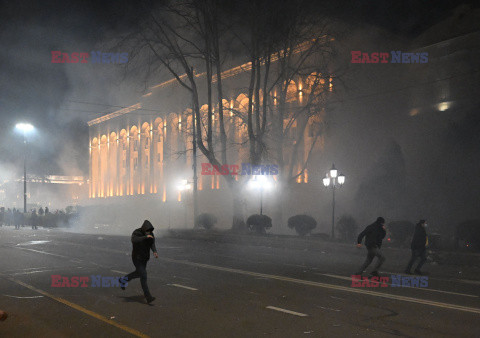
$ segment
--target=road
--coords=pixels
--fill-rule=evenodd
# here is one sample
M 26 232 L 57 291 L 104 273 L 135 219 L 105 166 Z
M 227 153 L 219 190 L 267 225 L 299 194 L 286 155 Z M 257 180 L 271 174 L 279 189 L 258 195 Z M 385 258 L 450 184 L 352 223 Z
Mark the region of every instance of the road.
M 115 287 L 79 287 L 52 287 L 52 275 L 69 276 L 120 276 L 134 269 L 130 257 L 131 246 L 129 237 L 100 234 L 81 234 L 55 230 L 12 229 L 3 227 L 0 231 L 0 309 L 9 312 L 9 318 L 0 324 L 0 337 L 145 337 L 348 337 L 352 336 L 385 337 L 395 336 L 414 337 L 480 337 L 480 299 L 478 269 L 469 269 L 446 266 L 426 266 L 430 273 L 427 288 L 390 287 L 370 288 L 353 288 L 350 276 L 364 260 L 365 249 L 339 247 L 330 242 L 322 251 L 230 244 L 214 241 L 187 240 L 157 235 L 158 259 L 151 258 L 148 264 L 148 277 L 151 293 L 158 298 L 151 306 L 145 303 L 138 279 L 130 282 L 125 291 Z M 398 274 L 408 257 L 400 262 L 387 261 L 383 275 Z

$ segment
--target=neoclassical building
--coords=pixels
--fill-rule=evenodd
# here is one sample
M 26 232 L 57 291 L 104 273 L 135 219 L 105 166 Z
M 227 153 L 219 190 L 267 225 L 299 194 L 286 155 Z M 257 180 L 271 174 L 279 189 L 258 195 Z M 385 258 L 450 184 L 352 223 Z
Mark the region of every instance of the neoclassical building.
M 182 197 L 177 186 L 179 180 L 192 178 L 192 116 L 190 94 L 177 83 L 176 79 L 170 79 L 151 88 L 137 103 L 88 122 L 90 138 L 90 164 L 89 199 L 147 195 L 161 197 L 162 201 L 174 200 L 181 201 Z M 245 118 L 249 99 L 246 92 L 251 65 L 247 63 L 227 70 L 222 73 L 223 84 L 227 99 L 223 99 L 225 125 L 228 141 L 228 164 L 240 164 L 248 160 L 247 132 Z M 316 74 L 304 77 L 298 76 L 296 80 L 291 82 L 288 88 L 286 101 L 290 108 L 294 109 L 306 101 L 305 96 L 309 94 L 308 88 Z M 223 190 L 225 183 L 220 175 L 205 176 L 200 173 L 202 163 L 208 162 L 198 149 L 198 190 Z M 314 138 L 313 127 L 320 122 L 318 113 L 315 118 L 311 118 L 305 131 L 299 163 L 306 157 Z M 333 92 L 333 76 L 326 75 L 319 80 L 321 89 L 324 93 Z M 214 140 L 219 133 L 217 104 L 213 109 L 213 118 Z M 308 169 L 296 179 L 299 184 L 308 182 Z M 290 130 L 292 140 L 296 138 L 296 120 Z M 277 105 L 276 91 L 272 91 L 272 104 Z M 205 103 L 201 108 L 201 113 L 206 116 L 208 107 Z M 195 75 L 201 80 L 205 73 Z M 289 123 L 289 117 L 284 123 Z M 296 169 L 300 171 L 300 164 Z M 321 147 L 320 141 L 317 148 Z M 200 89 L 205 92 L 205 88 Z

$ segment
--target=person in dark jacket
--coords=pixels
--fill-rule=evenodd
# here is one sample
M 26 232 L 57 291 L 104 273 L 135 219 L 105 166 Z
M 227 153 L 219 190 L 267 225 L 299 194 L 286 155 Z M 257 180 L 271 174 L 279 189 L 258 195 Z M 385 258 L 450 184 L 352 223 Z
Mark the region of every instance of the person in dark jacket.
M 148 305 L 156 299 L 150 293 L 147 282 L 147 275 L 146 266 L 150 256 L 150 249 L 156 259 L 158 256 L 155 244 L 155 239 L 153 234 L 154 226 L 146 219 L 141 227 L 133 231 L 131 239 L 133 245 L 132 256 L 132 260 L 136 270 L 124 277 L 120 278 L 121 288 L 125 291 L 125 283 L 136 278 L 140 278 L 142 288 Z
M 405 271 L 408 274 L 412 274 L 411 271 L 412 267 L 417 259 L 420 258 L 419 264 L 417 266 L 414 271 L 414 273 L 419 275 L 423 275 L 421 269 L 426 261 L 426 248 L 428 241 L 427 233 L 425 229 L 427 226 L 426 220 L 421 220 L 416 224 L 413 236 L 411 245 L 412 255 L 410 260 Z
M 385 221 L 383 217 L 378 217 L 376 221 L 370 225 L 365 228 L 359 235 L 357 239 L 357 247 L 361 247 L 361 242 L 365 236 L 365 245 L 367 249 L 367 256 L 365 261 L 359 271 L 355 275 L 362 275 L 365 270 L 372 262 L 375 256 L 379 259 L 374 269 L 370 274 L 372 276 L 379 277 L 378 271 L 382 264 L 384 263 L 385 259 L 384 255 L 380 251 L 383 239 L 386 235 L 385 226 Z

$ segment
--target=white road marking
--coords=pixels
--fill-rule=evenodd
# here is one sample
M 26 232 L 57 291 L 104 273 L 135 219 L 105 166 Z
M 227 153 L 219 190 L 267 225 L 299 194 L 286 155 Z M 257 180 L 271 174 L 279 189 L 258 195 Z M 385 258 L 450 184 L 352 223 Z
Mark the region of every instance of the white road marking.
M 198 291 L 198 289 L 182 285 L 178 284 L 169 284 L 167 285 L 175 286 L 175 287 L 187 289 L 193 291 Z
M 38 273 L 46 272 L 51 271 L 55 271 L 55 269 L 48 269 L 44 270 L 39 270 L 23 272 L 15 273 L 11 274 L 11 276 L 24 275 Z
M 111 270 L 112 272 L 119 273 L 125 275 L 127 275 L 129 273 L 117 270 Z
M 455 280 L 457 281 L 469 284 L 480 285 L 480 281 L 470 280 L 459 279 Z
M 316 306 L 322 309 L 327 310 L 338 312 L 342 311 L 339 309 L 328 308 L 320 306 Z
M 5 294 L 4 296 L 13 298 L 22 299 L 31 299 L 38 298 L 42 298 L 45 296 L 17 296 L 7 295 Z
M 17 244 L 17 246 L 36 245 L 39 244 L 44 244 L 49 242 L 51 241 L 45 240 L 40 240 L 38 241 L 33 241 L 22 243 Z
M 396 295 L 383 292 L 378 292 L 356 288 L 348 287 L 325 283 L 317 282 L 286 277 L 242 270 L 238 269 L 228 268 L 211 265 L 171 259 L 163 257 L 158 259 L 167 262 L 204 268 L 213 270 L 222 271 L 239 274 L 257 277 L 261 277 L 293 283 L 341 291 L 366 295 L 394 300 L 398 300 L 413 303 L 432 306 L 442 308 L 480 314 L 480 308 L 469 307 L 465 306 L 422 299 L 405 296 Z
M 448 291 L 440 290 L 429 288 L 411 287 L 407 287 L 410 289 L 421 290 L 426 291 L 437 292 L 441 293 L 450 294 L 468 297 L 477 298 L 479 297 L 476 295 L 467 294 L 454 292 Z M 351 277 L 342 276 L 331 274 L 316 273 L 314 274 L 321 275 L 322 275 L 334 278 L 346 280 L 351 281 Z M 384 284 L 391 285 L 392 285 L 392 283 L 386 283 Z
M 301 313 L 289 310 L 276 307 L 272 306 L 268 306 L 265 308 L 281 312 L 302 317 L 306 317 L 309 315 Z
M 63 255 L 61 255 L 55 254 L 43 251 L 31 249 L 24 248 L 20 247 L 15 247 L 18 249 L 40 253 L 48 255 L 50 255 L 63 258 L 71 258 Z
M 45 269 L 49 267 L 34 267 L 32 268 L 27 268 L 21 269 L 9 270 L 3 271 L 6 273 L 15 273 L 19 271 L 34 270 Z

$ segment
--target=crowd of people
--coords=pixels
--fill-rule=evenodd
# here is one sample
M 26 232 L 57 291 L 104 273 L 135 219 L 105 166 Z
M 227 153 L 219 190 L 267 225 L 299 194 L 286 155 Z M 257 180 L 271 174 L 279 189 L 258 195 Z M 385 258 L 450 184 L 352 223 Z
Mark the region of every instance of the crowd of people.
M 68 218 L 65 212 L 57 209 L 55 212 L 51 213 L 48 207 L 36 209 L 31 209 L 30 212 L 25 213 L 15 208 L 8 208 L 0 207 L 0 226 L 14 226 L 17 230 L 25 226 L 31 226 L 32 229 L 38 229 L 39 226 L 50 227 L 56 227 L 60 223 L 68 223 Z

